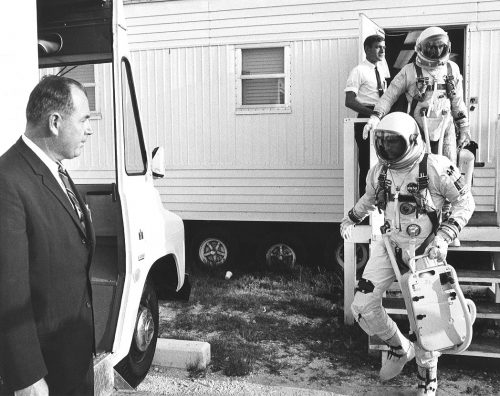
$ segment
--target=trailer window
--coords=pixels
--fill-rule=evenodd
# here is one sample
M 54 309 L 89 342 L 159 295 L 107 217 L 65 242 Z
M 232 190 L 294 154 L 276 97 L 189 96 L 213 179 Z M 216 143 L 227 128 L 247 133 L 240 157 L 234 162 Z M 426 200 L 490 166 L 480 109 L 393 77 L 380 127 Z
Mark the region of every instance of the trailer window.
M 76 80 L 84 86 L 88 99 L 92 118 L 100 118 L 101 114 L 99 112 L 97 104 L 98 102 L 96 87 L 96 81 L 95 64 L 84 64 L 82 65 L 76 65 L 50 68 L 40 69 L 40 78 L 43 76 L 52 74 L 67 77 Z
M 133 82 L 130 65 L 127 59 L 123 57 L 122 62 L 122 99 L 123 125 L 125 157 L 125 170 L 128 175 L 142 175 L 146 174 L 147 164 L 146 154 L 135 93 L 135 88 Z
M 236 48 L 236 61 L 237 79 L 236 83 L 237 91 L 237 105 L 236 112 L 245 114 L 252 113 L 275 112 L 290 112 L 290 91 L 289 87 L 290 79 L 290 59 L 288 46 L 279 46 L 281 47 Z
M 85 64 L 87 65 L 69 66 L 60 72 L 60 75 L 64 75 L 66 77 L 71 78 L 81 83 L 85 88 L 89 101 L 89 105 L 91 112 L 96 112 L 96 88 L 95 73 L 94 64 Z

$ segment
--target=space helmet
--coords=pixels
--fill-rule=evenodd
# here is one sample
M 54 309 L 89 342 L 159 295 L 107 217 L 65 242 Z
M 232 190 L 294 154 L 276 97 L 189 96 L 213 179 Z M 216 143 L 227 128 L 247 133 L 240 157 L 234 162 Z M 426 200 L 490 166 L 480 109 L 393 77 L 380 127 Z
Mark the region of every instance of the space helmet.
M 417 55 L 416 60 L 416 64 L 424 68 L 431 68 L 443 65 L 449 60 L 451 49 L 451 43 L 447 34 L 441 27 L 429 27 L 420 34 L 416 42 L 415 49 Z
M 405 113 L 401 112 L 393 112 L 384 117 L 377 126 L 374 132 L 374 142 L 376 153 L 380 162 L 392 169 L 402 169 L 412 165 L 424 154 L 424 146 L 417 123 L 412 117 Z

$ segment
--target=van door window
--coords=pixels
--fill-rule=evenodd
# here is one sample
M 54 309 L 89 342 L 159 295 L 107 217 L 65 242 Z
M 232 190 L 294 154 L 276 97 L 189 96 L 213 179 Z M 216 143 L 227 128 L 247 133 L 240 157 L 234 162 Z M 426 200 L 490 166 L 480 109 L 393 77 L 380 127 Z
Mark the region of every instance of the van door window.
M 138 110 L 130 64 L 126 58 L 122 58 L 122 102 L 124 134 L 125 164 L 125 170 L 128 175 L 145 175 L 147 167 L 147 160 Z

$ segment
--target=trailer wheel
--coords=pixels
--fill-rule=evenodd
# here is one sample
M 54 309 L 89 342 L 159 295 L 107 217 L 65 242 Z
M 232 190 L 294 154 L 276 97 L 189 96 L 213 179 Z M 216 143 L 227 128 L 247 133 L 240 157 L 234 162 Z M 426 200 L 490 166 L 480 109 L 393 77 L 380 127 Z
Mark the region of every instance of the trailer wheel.
M 194 260 L 199 267 L 211 271 L 221 270 L 230 267 L 235 262 L 238 255 L 238 247 L 235 239 L 221 230 L 213 228 L 207 229 L 198 234 L 198 236 L 194 239 L 192 247 L 192 253 Z
M 278 270 L 283 269 L 290 270 L 303 263 L 305 248 L 303 243 L 293 236 L 281 235 L 276 235 L 266 238 L 260 245 L 257 251 L 257 262 L 262 263 L 269 269 Z
M 151 366 L 156 348 L 159 325 L 159 310 L 157 297 L 154 288 L 151 283 L 147 281 L 143 291 L 137 316 L 134 332 L 129 352 L 115 367 L 116 371 L 133 387 L 136 388 L 146 376 Z
M 369 257 L 369 249 L 368 244 L 356 244 L 356 273 L 359 278 L 362 274 L 365 267 Z M 344 244 L 343 240 L 336 245 L 334 253 L 334 258 L 336 265 L 333 269 L 342 274 L 343 274 L 344 270 Z

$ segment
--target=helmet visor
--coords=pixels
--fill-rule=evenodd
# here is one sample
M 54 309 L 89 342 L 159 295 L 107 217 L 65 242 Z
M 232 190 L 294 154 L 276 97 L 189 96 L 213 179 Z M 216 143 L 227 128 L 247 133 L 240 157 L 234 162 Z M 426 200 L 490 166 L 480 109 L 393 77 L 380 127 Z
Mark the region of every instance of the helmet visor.
M 422 43 L 422 53 L 426 58 L 436 60 L 440 59 L 448 54 L 450 50 L 449 41 L 445 38 L 436 38 L 427 40 Z
M 399 159 L 406 153 L 407 147 L 407 142 L 403 136 L 392 131 L 382 130 L 375 130 L 375 147 L 377 154 L 381 159 L 392 162 Z

